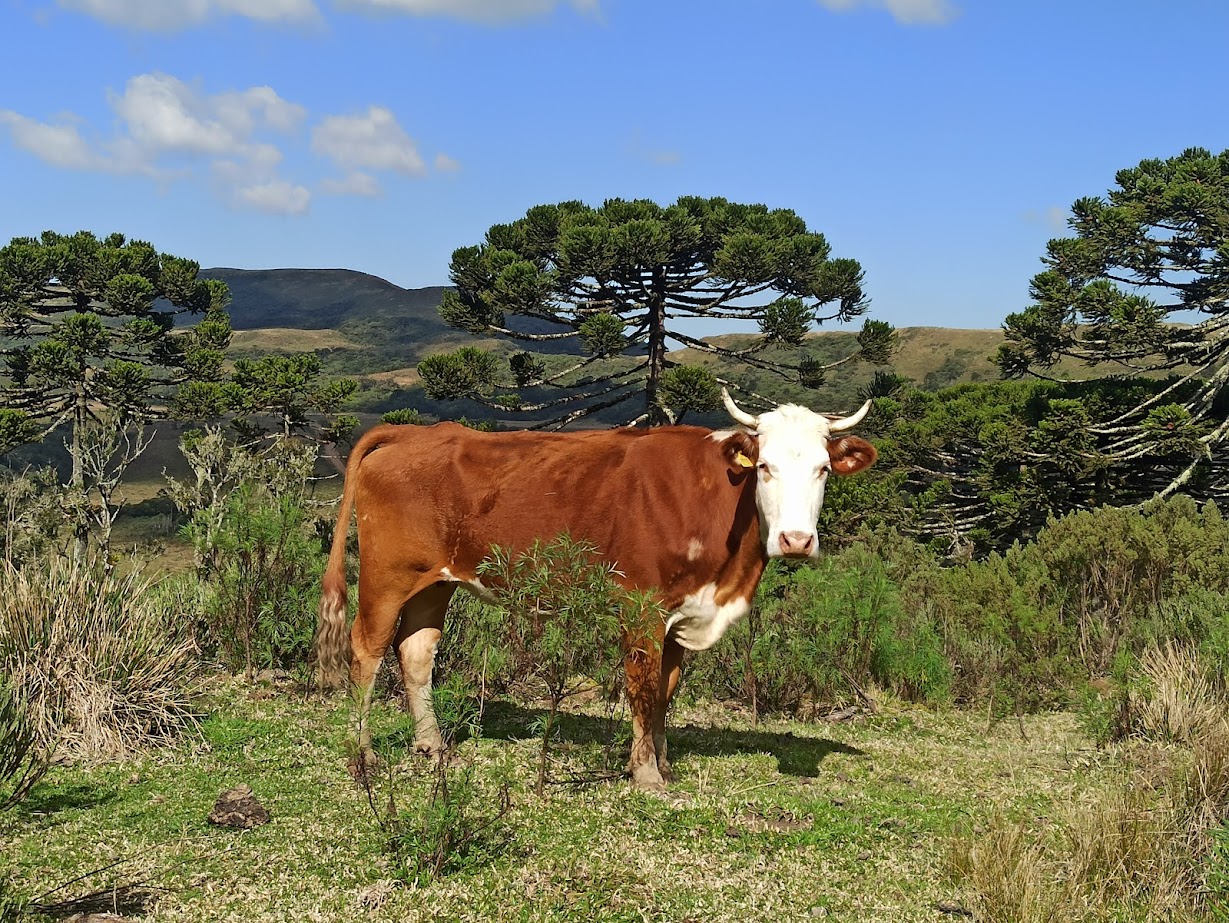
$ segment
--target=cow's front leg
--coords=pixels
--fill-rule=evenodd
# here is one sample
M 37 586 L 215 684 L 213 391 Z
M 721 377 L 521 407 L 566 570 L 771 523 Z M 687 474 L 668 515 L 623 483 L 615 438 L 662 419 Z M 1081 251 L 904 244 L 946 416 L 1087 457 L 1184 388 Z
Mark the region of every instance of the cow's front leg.
M 666 718 L 669 707 L 677 688 L 681 673 L 681 667 L 684 650 L 673 638 L 667 638 L 662 642 L 660 671 L 661 677 L 658 704 L 655 710 L 653 728 L 655 752 L 659 772 L 666 782 L 671 782 L 673 778 L 667 754 Z
M 665 791 L 665 781 L 659 768 L 654 731 L 657 711 L 661 697 L 661 643 L 650 639 L 629 644 L 625 664 L 627 690 L 632 726 L 632 742 L 628 769 L 634 786 L 642 790 Z

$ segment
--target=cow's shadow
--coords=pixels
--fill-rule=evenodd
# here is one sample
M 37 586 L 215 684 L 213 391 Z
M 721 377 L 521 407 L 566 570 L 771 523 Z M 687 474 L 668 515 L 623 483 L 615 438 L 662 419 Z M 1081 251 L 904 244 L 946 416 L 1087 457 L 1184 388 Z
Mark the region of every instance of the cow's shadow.
M 692 756 L 716 757 L 766 753 L 776 757 L 781 774 L 812 778 L 818 776 L 821 763 L 830 753 L 864 757 L 865 751 L 831 739 L 751 729 L 711 727 L 690 724 L 668 727 L 669 750 L 672 762 L 677 764 Z M 626 720 L 568 712 L 557 715 L 558 737 L 562 742 L 578 746 L 599 747 L 610 746 L 619 759 L 626 760 L 628 725 Z M 546 709 L 525 707 L 506 701 L 487 704 L 482 721 L 482 737 L 489 739 L 518 740 L 535 735 L 546 713 Z

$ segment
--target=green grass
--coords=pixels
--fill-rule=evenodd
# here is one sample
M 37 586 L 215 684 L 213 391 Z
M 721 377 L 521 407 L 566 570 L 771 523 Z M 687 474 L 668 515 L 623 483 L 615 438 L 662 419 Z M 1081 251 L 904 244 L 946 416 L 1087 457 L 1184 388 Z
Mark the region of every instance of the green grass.
M 755 727 L 717 706 L 690 708 L 675 718 L 670 747 L 678 781 L 664 797 L 641 794 L 622 782 L 553 787 L 543 800 L 532 795 L 537 745 L 528 731 L 538 709 L 498 702 L 486 713 L 482 737 L 472 742 L 480 786 L 493 797 L 500 780 L 512 786 L 511 840 L 500 855 L 415 891 L 393 883 L 398 876 L 365 795 L 346 774 L 347 701 L 305 701 L 293 694 L 226 683 L 213 691 L 198 737 L 130 764 L 56 768 L 26 803 L 0 819 L 7 864 L 20 890 L 33 896 L 119 858 L 127 861 L 104 875 L 73 885 L 75 892 L 131 880 L 160 889 L 141 919 L 166 921 L 323 919 L 420 920 L 703 920 L 776 921 L 820 917 L 869 920 L 941 920 L 934 903 L 956 897 L 941 873 L 948 840 L 955 830 L 985 816 L 992 804 L 1018 816 L 1043 816 L 1114 777 L 1113 761 L 1100 761 L 1066 714 L 1025 718 L 1026 742 L 1013 721 L 987 729 L 983 716 L 896 709 L 856 726 L 770 721 Z M 407 755 L 406 718 L 386 702 L 374 710 L 376 745 L 390 761 L 398 807 L 410 810 L 425 791 L 424 769 Z M 270 824 L 246 832 L 214 828 L 204 820 L 221 790 L 247 782 L 273 815 Z M 606 725 L 600 716 L 571 713 L 561 725 L 560 758 L 585 767 L 600 759 Z

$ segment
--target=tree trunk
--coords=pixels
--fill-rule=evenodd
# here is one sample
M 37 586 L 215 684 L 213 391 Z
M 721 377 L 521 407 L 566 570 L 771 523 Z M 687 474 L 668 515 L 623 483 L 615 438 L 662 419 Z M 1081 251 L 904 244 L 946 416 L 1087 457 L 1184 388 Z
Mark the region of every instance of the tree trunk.
M 666 350 L 665 345 L 666 284 L 664 267 L 654 267 L 650 299 L 648 306 L 649 312 L 648 343 L 648 373 L 646 383 L 646 414 L 650 426 L 659 426 L 671 422 L 659 404 L 657 398 L 661 375 L 664 370 Z
M 72 475 L 71 481 L 75 502 L 83 504 L 89 502 L 86 496 L 83 451 L 83 441 L 85 429 L 88 423 L 88 408 L 84 385 L 78 385 L 74 411 L 71 440 Z M 79 564 L 84 562 L 87 554 L 89 528 L 84 507 L 74 523 L 74 540 L 73 557 L 75 562 Z

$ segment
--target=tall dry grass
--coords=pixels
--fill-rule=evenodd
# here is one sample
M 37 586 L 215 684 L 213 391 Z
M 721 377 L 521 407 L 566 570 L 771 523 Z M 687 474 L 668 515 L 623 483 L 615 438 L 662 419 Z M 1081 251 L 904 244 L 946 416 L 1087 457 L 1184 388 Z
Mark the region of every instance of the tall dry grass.
M 1210 733 L 1226 716 L 1226 699 L 1222 684 L 1215 681 L 1196 648 L 1167 641 L 1164 645 L 1147 649 L 1140 657 L 1140 690 L 1131 692 L 1127 705 L 1131 714 L 1130 725 L 1138 735 L 1152 740 L 1169 741 L 1190 745 Z
M 34 731 L 41 745 L 73 758 L 102 759 L 119 757 L 145 746 L 172 738 L 193 721 L 192 699 L 198 670 L 191 630 L 192 615 L 174 610 L 173 597 L 159 595 L 149 579 L 136 572 L 119 575 L 95 562 L 79 563 L 57 556 L 28 562 L 21 568 L 0 559 L 0 670 L 25 701 Z
M 1206 920 L 1217 908 L 1219 880 L 1229 873 L 1217 849 L 1218 840 L 1229 835 L 1229 722 L 1223 686 L 1194 651 L 1167 644 L 1141 656 L 1138 690 L 1128 701 L 1134 738 L 1121 747 L 1129 769 L 1121 782 L 1090 801 L 1065 807 L 1045 828 L 1034 828 L 993 815 L 983 831 L 963 834 L 953 841 L 949 856 L 949 872 L 962 886 L 975 917 L 988 923 L 1053 923 L 1057 921 L 1162 921 L 1183 923 Z

